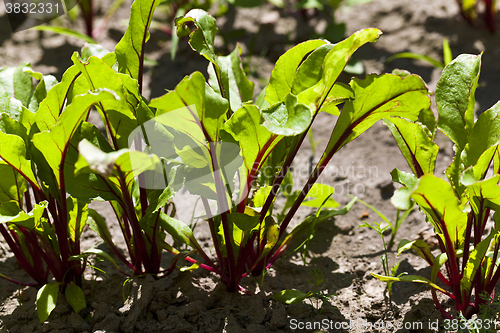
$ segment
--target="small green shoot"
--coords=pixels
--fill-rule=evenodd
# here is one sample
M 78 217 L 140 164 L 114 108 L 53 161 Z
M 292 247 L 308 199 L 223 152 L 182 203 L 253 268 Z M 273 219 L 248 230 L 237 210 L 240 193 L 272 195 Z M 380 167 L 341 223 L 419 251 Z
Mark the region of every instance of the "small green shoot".
M 273 298 L 278 301 L 285 304 L 298 304 L 302 302 L 306 299 L 308 299 L 311 305 L 315 310 L 315 314 L 320 314 L 327 309 L 336 308 L 329 305 L 332 297 L 336 294 L 328 294 L 321 291 L 319 287 L 324 283 L 323 273 L 321 270 L 314 268 L 310 273 L 311 278 L 307 281 L 314 287 L 314 291 L 310 291 L 306 293 L 293 289 L 289 290 L 284 290 L 280 292 L 273 295 Z
M 385 230 L 389 229 L 389 224 L 384 227 L 381 226 L 382 222 L 372 222 L 372 224 L 365 222 L 358 227 L 366 227 L 371 229 L 377 232 L 381 238 L 383 243 L 384 250 L 384 254 L 380 256 L 384 272 L 385 275 L 393 277 L 396 276 L 396 273 L 401 262 L 399 261 L 389 269 L 388 256 L 388 248 L 385 241 L 384 234 Z M 392 286 L 393 282 L 387 282 L 389 298 L 392 302 Z
M 415 206 L 414 201 L 411 205 L 410 208 L 406 210 L 402 210 L 398 209 L 396 215 L 396 219 L 394 224 L 390 222 L 390 220 L 381 212 L 371 205 L 359 199 L 356 200 L 370 209 L 378 215 L 383 221 L 387 223 L 387 227 L 383 229 L 386 230 L 388 226 L 391 231 L 391 237 L 387 245 L 387 250 L 390 252 L 395 242 L 395 238 L 398 231 L 401 225 L 411 212 Z
M 443 39 L 443 62 L 429 56 L 415 53 L 411 52 L 404 52 L 395 54 L 389 57 L 386 61 L 386 63 L 389 63 L 396 59 L 403 59 L 401 58 L 421 60 L 430 64 L 436 68 L 443 69 L 447 64 L 451 62 L 453 58 L 451 50 L 449 46 L 449 43 L 447 39 Z

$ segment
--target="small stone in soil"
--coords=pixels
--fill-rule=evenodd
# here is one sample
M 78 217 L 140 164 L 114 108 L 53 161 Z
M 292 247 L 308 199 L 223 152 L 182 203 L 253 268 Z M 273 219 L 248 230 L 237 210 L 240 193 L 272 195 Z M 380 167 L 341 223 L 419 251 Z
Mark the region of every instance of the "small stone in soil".
M 23 289 L 20 293 L 19 299 L 23 302 L 26 302 L 30 300 L 30 296 L 28 291 L 24 290 Z

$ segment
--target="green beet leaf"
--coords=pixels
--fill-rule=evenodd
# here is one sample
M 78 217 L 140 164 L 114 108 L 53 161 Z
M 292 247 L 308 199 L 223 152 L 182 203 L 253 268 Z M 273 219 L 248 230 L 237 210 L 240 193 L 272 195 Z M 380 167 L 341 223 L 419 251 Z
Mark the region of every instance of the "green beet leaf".
M 439 116 L 438 121 L 438 128 L 442 131 L 458 146 L 459 150 L 463 150 L 467 141 L 467 137 L 473 128 L 474 122 L 475 91 L 477 86 L 480 71 L 481 61 L 481 56 L 462 54 L 446 66 L 436 87 L 436 99 Z
M 440 291 L 445 292 L 445 290 L 430 280 L 424 277 L 415 275 L 404 275 L 397 277 L 382 276 L 374 273 L 371 273 L 374 277 L 383 282 L 391 283 L 392 282 L 408 282 L 421 283 L 426 284 L 435 289 Z
M 203 10 L 199 9 L 192 9 L 182 17 L 176 19 L 175 23 L 177 27 L 177 35 L 180 37 L 190 35 L 189 44 L 191 48 L 203 56 L 213 64 L 219 86 L 218 90 L 224 98 L 229 98 L 229 92 L 230 88 L 229 83 L 229 67 L 221 62 L 214 49 L 214 42 L 217 31 L 216 21 L 213 17 Z M 191 30 L 194 24 L 194 31 Z
M 396 116 L 406 118 L 413 121 L 417 119 L 421 109 L 430 107 L 430 100 L 427 94 L 427 88 L 421 78 L 415 75 L 411 75 L 404 78 L 389 74 L 382 75 L 369 75 L 363 81 L 356 79 L 352 80 L 350 84 L 356 97 L 354 101 L 348 101 L 345 105 L 332 134 L 327 150 L 329 152 L 334 153 L 347 143 L 353 140 L 371 126 L 378 120 Z
M 244 162 L 248 175 L 252 174 L 252 169 L 258 170 L 266 158 L 282 137 L 271 132 L 261 123 L 261 114 L 258 108 L 254 105 L 245 105 L 234 113 L 230 119 L 225 123 L 225 127 L 228 131 L 240 145 Z
M 21 208 L 23 204 L 23 195 L 27 188 L 27 182 L 18 172 L 5 162 L 1 161 L 0 164 L 0 174 L 3 175 L 0 179 L 0 202 L 16 201 Z
M 33 71 L 29 63 L 23 63 L 16 67 L 4 67 L 0 69 L 0 103 L 4 104 L 2 101 L 5 97 L 17 100 L 26 108 L 37 110 L 38 100 L 34 96 L 33 78 L 38 80 L 42 79 L 42 74 Z M 2 96 L 4 92 L 6 95 Z
M 467 138 L 467 142 L 462 157 L 464 164 L 464 168 L 468 168 L 470 166 L 476 165 L 481 155 L 490 148 L 499 144 L 500 142 L 500 102 L 497 103 L 490 109 L 481 114 L 475 123 Z M 486 169 L 476 171 L 486 172 Z
M 65 295 L 66 299 L 73 309 L 77 314 L 82 310 L 86 308 L 85 296 L 81 288 L 72 282 L 68 284 L 67 283 L 65 290 Z
M 464 241 L 464 234 L 467 222 L 467 214 L 460 209 L 459 204 L 449 184 L 445 181 L 433 175 L 428 174 L 421 177 L 418 186 L 413 192 L 411 196 L 416 202 L 428 215 L 429 221 L 434 227 L 437 234 L 442 238 L 444 243 L 448 250 L 454 252 L 454 250 L 459 248 Z M 449 238 L 453 249 L 449 248 L 445 238 Z
M 303 293 L 297 290 L 291 289 L 293 290 L 284 290 L 280 292 L 273 295 L 273 298 L 282 303 L 289 304 L 297 304 L 302 303 L 303 300 L 313 295 L 312 291 L 308 293 Z
M 68 209 L 69 218 L 68 223 L 69 233 L 70 239 L 74 242 L 79 241 L 80 237 L 89 215 L 88 208 L 88 204 L 69 196 L 66 200 Z
M 314 207 L 318 208 L 319 206 L 330 208 L 338 207 L 340 204 L 330 197 L 334 194 L 334 188 L 325 184 L 315 183 L 310 190 L 301 205 L 303 206 Z M 328 199 L 325 201 L 326 197 Z
M 234 112 L 242 106 L 242 104 L 252 100 L 254 88 L 254 83 L 249 80 L 248 79 L 243 69 L 240 56 L 241 52 L 241 48 L 238 43 L 234 50 L 230 55 L 223 57 L 219 57 L 220 62 L 228 70 L 228 85 L 229 89 L 226 98 L 228 98 L 230 105 L 230 109 Z M 215 72 L 213 64 L 210 64 L 208 70 L 210 75 L 209 79 L 209 83 L 214 90 L 220 94 L 221 94 L 220 85 L 217 75 Z
M 426 261 L 432 266 L 434 260 L 434 256 L 431 252 L 429 245 L 424 241 L 420 239 L 411 241 L 404 239 L 399 242 L 397 253 L 397 257 L 403 252 L 411 248 L 418 256 L 422 258 Z
M 83 173 L 94 172 L 107 179 L 116 187 L 121 188 L 122 192 L 127 191 L 131 191 L 133 184 L 134 178 L 147 170 L 153 170 L 160 162 L 156 155 L 149 155 L 142 152 L 125 149 L 109 153 L 104 152 L 84 138 L 79 144 L 78 149 L 81 154 L 75 166 L 75 174 Z
M 289 50 L 278 59 L 272 72 L 269 84 L 266 89 L 265 100 L 271 105 L 281 102 L 291 92 L 297 69 L 307 54 L 323 45 L 327 44 L 327 41 L 321 40 L 310 40 L 305 42 L 301 43 Z
M 79 69 L 73 66 L 66 70 L 60 83 L 56 85 L 47 93 L 47 97 L 41 102 L 35 117 L 37 126 L 42 131 L 47 130 L 53 126 L 56 123 L 64 109 L 71 88 L 74 82 L 80 74 Z
M 284 99 L 284 101 L 273 105 L 266 109 L 262 110 L 262 116 L 265 121 L 261 124 L 271 132 L 278 135 L 289 136 L 294 136 L 303 132 L 308 128 L 312 120 L 312 112 L 306 105 L 298 103 L 298 98 L 292 94 L 288 94 Z
M 203 146 L 210 142 L 217 142 L 220 128 L 221 128 L 225 113 L 228 107 L 228 102 L 217 94 L 206 84 L 204 76 L 199 72 L 195 72 L 191 76 L 184 79 L 176 86 L 175 90 L 170 92 L 163 96 L 152 100 L 150 106 L 157 109 L 156 116 L 156 121 L 185 134 L 189 135 L 195 142 L 199 142 L 195 146 Z
M 200 246 L 197 241 L 193 234 L 192 230 L 183 222 L 171 217 L 160 211 L 158 213 L 154 213 L 155 215 L 159 213 L 160 214 L 158 222 L 161 227 L 171 235 L 175 239 L 199 251 L 199 253 L 203 253 Z
M 59 289 L 60 283 L 48 283 L 39 290 L 37 294 L 36 303 L 38 316 L 41 323 L 45 322 L 56 305 L 57 299 L 59 293 Z
M 426 133 L 424 129 L 417 123 L 412 123 L 404 119 L 398 118 L 390 118 L 384 119 L 384 123 L 389 129 L 393 135 L 403 155 L 414 174 L 420 177 L 425 174 L 430 173 L 434 173 L 434 169 L 439 148 Z
M 25 141 L 20 137 L 16 135 L 6 134 L 0 131 L 0 158 L 6 163 L 14 169 L 24 178 L 36 189 L 40 190 L 37 180 L 34 174 L 32 169 L 31 162 L 26 159 L 26 148 Z
M 356 32 L 346 39 L 336 44 L 330 51 L 325 58 L 323 64 L 323 68 L 322 79 L 319 84 L 323 89 L 318 105 L 321 106 L 327 98 L 338 77 L 343 71 L 352 55 L 358 48 L 367 43 L 377 41 L 383 32 L 377 29 L 371 28 L 362 30 Z M 318 107 L 319 110 L 322 107 Z
M 118 98 L 117 96 L 108 90 L 100 90 L 88 93 L 74 98 L 73 102 L 67 107 L 57 122 L 49 129 L 51 130 L 38 133 L 33 136 L 33 144 L 42 152 L 51 152 L 45 155 L 47 162 L 50 166 L 56 178 L 58 184 L 61 185 L 63 175 L 61 172 L 61 166 L 64 162 L 69 145 L 71 139 L 78 127 L 87 116 L 90 111 L 91 106 L 104 99 Z
M 334 46 L 334 44 L 329 44 L 329 43 L 318 47 L 308 55 L 306 59 L 302 62 L 296 71 L 292 86 L 291 92 L 295 95 L 298 95 L 302 92 L 311 87 L 315 85 L 320 81 L 322 77 L 323 65 L 324 60 L 326 56 Z
M 119 72 L 128 74 L 133 78 L 138 80 L 140 86 L 142 86 L 143 62 L 144 64 L 145 44 L 149 38 L 149 28 L 153 19 L 153 13 L 161 0 L 142 0 L 136 1 L 132 4 L 130 15 L 129 25 L 124 35 L 115 48 L 116 58 L 119 65 Z

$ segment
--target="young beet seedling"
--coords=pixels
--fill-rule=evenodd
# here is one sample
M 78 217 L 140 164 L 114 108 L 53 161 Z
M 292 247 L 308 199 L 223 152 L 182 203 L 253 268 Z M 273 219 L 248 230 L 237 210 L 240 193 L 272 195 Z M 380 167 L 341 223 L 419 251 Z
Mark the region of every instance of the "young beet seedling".
M 129 150 L 128 137 L 132 130 L 154 116 L 141 95 L 144 52 L 144 45 L 149 36 L 147 32 L 153 12 L 160 1 L 143 1 L 133 3 L 129 28 L 117 47 L 116 53 L 109 53 L 93 44 L 83 49 L 81 58 L 76 52 L 72 59 L 74 63 L 64 74 L 60 84 L 52 77 L 44 77 L 26 65 L 16 68 L 4 68 L 1 72 L 0 156 L 3 173 L 10 176 L 1 178 L 0 213 L 1 219 L 0 230 L 20 264 L 41 288 L 37 297 L 37 308 L 40 320 L 45 321 L 54 307 L 60 288 L 64 291 L 68 301 L 77 312 L 86 306 L 81 286 L 88 255 L 98 255 L 116 264 L 109 255 L 97 249 L 90 249 L 81 254 L 80 247 L 80 236 L 86 224 L 98 233 L 120 259 L 131 269 L 134 276 L 148 274 L 159 276 L 167 274 L 175 268 L 176 258 L 169 269 L 160 270 L 161 251 L 168 245 L 161 243 L 165 236 L 160 219 L 169 217 L 159 209 L 169 210 L 170 189 L 148 191 L 139 187 L 134 177 L 138 176 L 141 183 L 141 174 L 159 161 L 157 157 Z M 95 211 L 87 207 L 92 199 L 108 200 L 116 211 L 129 251 L 129 259 L 114 245 L 104 219 Z M 108 142 L 96 127 L 86 121 L 93 105 L 100 111 L 107 130 Z M 49 271 L 53 274 L 56 283 L 48 283 Z M 35 90 L 32 77 L 41 80 Z M 87 156 L 90 162 L 84 160 L 83 155 Z
M 78 153 L 75 148 L 81 138 L 93 136 L 98 131 L 93 125 L 81 123 L 88 115 L 93 104 L 106 99 L 115 99 L 115 95 L 104 90 L 74 94 L 68 83 L 73 81 L 75 72 L 70 69 L 59 84 L 53 76 L 42 76 L 25 64 L 15 68 L 3 68 L 0 72 L 1 113 L 0 118 L 0 152 L 2 175 L 0 182 L 1 193 L 0 198 L 0 231 L 21 266 L 36 282 L 37 286 L 43 286 L 37 294 L 37 308 L 40 321 L 44 322 L 54 307 L 59 290 L 63 290 L 68 301 L 77 313 L 86 306 L 81 284 L 86 262 L 73 261 L 74 256 L 80 255 L 80 237 L 89 215 L 88 199 L 85 187 L 81 186 L 86 177 L 75 177 L 73 172 Z M 49 271 L 57 282 L 49 283 Z M 40 80 L 38 86 L 33 86 L 33 78 Z M 73 193 L 68 197 L 67 192 Z
M 320 285 L 324 282 L 323 276 L 323 272 L 317 269 L 313 269 L 310 273 L 310 277 L 312 278 L 307 281 L 316 289 L 314 291 L 310 291 L 307 293 L 303 293 L 295 289 L 285 290 L 282 291 L 273 295 L 273 298 L 278 301 L 285 304 L 297 304 L 301 303 L 306 299 L 308 299 L 311 305 L 315 310 L 316 314 L 321 314 L 324 310 L 331 309 L 335 309 L 330 304 L 331 298 L 336 295 L 330 295 L 326 294 L 319 290 Z
M 396 169 L 392 171 L 393 180 L 404 185 L 392 198 L 393 205 L 401 209 L 407 209 L 413 200 L 426 215 L 426 219 L 434 227 L 439 243 L 441 254 L 434 256 L 426 243 L 421 240 L 412 241 L 402 240 L 398 247 L 398 254 L 411 248 L 432 266 L 431 279 L 418 276 L 385 277 L 374 274 L 379 279 L 386 282 L 409 281 L 430 284 L 434 303 L 447 319 L 454 316 L 446 312 L 437 298 L 436 291 L 440 291 L 454 300 L 456 312 L 468 318 L 477 313 L 483 305 L 492 300 L 485 300 L 479 296 L 486 293 L 493 298 L 495 287 L 500 278 L 499 262 L 500 236 L 500 220 L 498 214 L 500 199 L 500 158 L 499 149 L 500 107 L 498 103 L 474 120 L 475 91 L 479 77 L 481 56 L 461 55 L 445 67 L 436 89 L 436 99 L 439 116 L 437 125 L 432 113 L 426 110 L 421 113 L 419 122 L 410 122 L 404 119 L 393 118 L 385 121 L 414 174 L 400 171 Z M 447 181 L 433 175 L 436 158 L 439 148 L 433 141 L 437 127 L 453 141 L 455 154 L 452 164 L 446 170 Z M 491 215 L 494 223 L 489 233 L 485 234 Z M 435 283 L 438 277 L 448 288 L 442 288 Z
M 353 79 L 349 85 L 336 82 L 353 53 L 363 44 L 376 41 L 382 32 L 376 29 L 361 30 L 338 44 L 331 44 L 324 40 L 311 40 L 300 44 L 285 53 L 277 62 L 267 87 L 253 104 L 253 84 L 245 77 L 239 57 L 240 47 L 226 57 L 217 57 L 213 44 L 217 30 L 214 19 L 203 10 L 193 10 L 177 20 L 179 37 L 190 35 L 190 46 L 210 61 L 208 84 L 200 72 L 185 78 L 174 90 L 150 102 L 150 107 L 156 109 L 156 121 L 161 123 L 164 137 L 158 130 L 157 142 L 169 142 L 174 149 L 159 158 L 171 169 L 176 165 L 178 177 L 181 168 L 184 175 L 184 184 L 191 193 L 201 196 L 214 245 L 217 265 L 203 252 L 186 226 L 171 219 L 165 225 L 167 231 L 179 241 L 187 244 L 202 255 L 206 267 L 220 275 L 230 291 L 241 290 L 240 279 L 249 275 L 260 276 L 283 255 L 292 243 L 311 232 L 310 224 L 317 223 L 317 219 L 308 219 L 287 234 L 287 227 L 302 203 L 318 208 L 331 193 L 327 188 L 315 184 L 322 171 L 338 150 L 361 134 L 379 119 L 395 116 L 416 120 L 421 109 L 427 108 L 430 103 L 425 85 L 419 77 L 413 75 L 403 78 L 393 75 L 370 75 L 364 80 Z M 299 148 L 318 113 L 323 111 L 339 116 L 328 145 L 301 192 L 288 192 L 282 185 Z M 273 209 L 276 196 L 281 192 L 288 198 L 284 211 L 277 214 Z M 323 219 L 347 212 L 353 201 L 346 208 L 338 210 L 323 210 L 318 218 Z M 160 152 L 148 134 L 150 151 Z M 338 205 L 328 198 L 326 208 Z M 335 106 L 345 102 L 342 112 Z M 216 207 L 210 207 L 210 202 L 215 203 Z

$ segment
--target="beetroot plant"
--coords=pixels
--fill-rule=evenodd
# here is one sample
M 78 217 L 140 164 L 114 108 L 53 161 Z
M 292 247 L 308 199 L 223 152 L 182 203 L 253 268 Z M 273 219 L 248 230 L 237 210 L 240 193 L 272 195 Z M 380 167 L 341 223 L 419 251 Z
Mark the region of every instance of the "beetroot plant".
M 401 209 L 409 208 L 411 200 L 415 202 L 425 214 L 427 222 L 431 223 L 438 239 L 440 255 L 433 255 L 428 244 L 421 240 L 410 241 L 402 240 L 398 247 L 398 254 L 411 248 L 433 268 L 430 279 L 419 276 L 405 275 L 394 277 L 374 275 L 385 282 L 406 281 L 425 283 L 432 287 L 432 297 L 437 307 L 447 319 L 459 316 L 446 312 L 437 297 L 437 290 L 454 300 L 456 312 L 468 319 L 493 299 L 496 285 L 500 278 L 499 262 L 500 234 L 498 211 L 500 200 L 500 164 L 498 146 L 500 142 L 499 131 L 499 103 L 482 114 L 474 121 L 475 92 L 478 82 L 481 60 L 481 56 L 461 55 L 445 67 L 436 89 L 436 100 L 439 117 L 436 124 L 432 111 L 426 110 L 421 113 L 418 123 L 396 118 L 385 120 L 412 172 L 408 173 L 396 169 L 392 171 L 393 180 L 403 185 L 392 198 L 393 205 Z M 439 147 L 433 142 L 437 128 L 441 131 L 454 143 L 455 158 L 446 171 L 446 180 L 433 174 Z M 445 287 L 436 284 L 438 277 Z M 485 294 L 490 295 L 488 299 L 480 296 Z
M 337 205 L 332 199 L 327 199 L 333 192 L 332 188 L 315 183 L 327 164 L 339 149 L 357 137 L 379 119 L 395 116 L 416 120 L 421 109 L 427 108 L 430 104 L 425 85 L 419 77 L 413 75 L 403 78 L 393 75 L 370 75 L 364 80 L 353 79 L 348 86 L 336 81 L 353 53 L 363 44 L 376 41 L 382 32 L 376 29 L 361 30 L 336 45 L 324 40 L 312 40 L 299 44 L 285 53 L 277 62 L 267 87 L 253 103 L 252 99 L 254 86 L 244 75 L 239 57 L 239 46 L 229 56 L 220 57 L 216 54 L 213 44 L 217 30 L 214 19 L 203 10 L 193 10 L 177 20 L 179 37 L 190 35 L 189 43 L 193 49 L 210 61 L 208 84 L 199 72 L 185 78 L 174 90 L 150 102 L 150 107 L 156 109 L 155 120 L 164 126 L 160 132 L 157 125 L 158 142 L 169 143 L 171 148 L 160 157 L 165 165 L 174 164 L 183 170 L 185 187 L 193 194 L 201 196 L 215 249 L 216 262 L 203 252 L 184 223 L 168 219 L 165 228 L 177 240 L 190 246 L 204 257 L 204 267 L 220 275 L 230 292 L 240 289 L 240 280 L 247 275 L 260 276 L 284 254 L 294 242 L 311 233 L 311 227 L 318 219 L 307 219 L 287 234 L 287 227 L 301 205 L 333 207 Z M 326 149 L 302 190 L 293 192 L 282 186 L 299 148 L 318 113 L 323 111 L 339 116 Z M 353 202 L 341 210 L 324 209 L 317 218 L 324 220 L 329 217 L 346 213 Z M 275 199 L 280 192 L 287 198 L 284 209 L 278 213 L 274 208 Z M 158 151 L 150 141 L 149 152 Z M 345 103 L 341 113 L 336 106 Z
M 85 263 L 71 259 L 80 254 L 80 237 L 89 215 L 87 190 L 80 185 L 85 182 L 85 176 L 74 177 L 74 164 L 78 157 L 76 146 L 83 137 L 91 138 L 98 130 L 88 123 L 82 124 L 90 111 L 92 105 L 104 99 L 114 99 L 116 95 L 104 90 L 74 94 L 71 88 L 77 73 L 74 68 L 69 69 L 60 83 L 53 77 L 34 72 L 29 65 L 24 64 L 16 68 L 3 68 L 0 73 L 1 79 L 1 102 L 0 153 L 2 173 L 0 207 L 1 220 L 0 231 L 21 266 L 37 282 L 33 285 L 43 286 L 37 297 L 38 313 L 41 321 L 45 320 L 55 304 L 53 300 L 60 288 L 64 291 L 69 302 L 77 312 L 86 306 L 81 287 Z M 57 282 L 48 284 L 50 271 Z M 20 284 L 29 284 L 2 276 L 8 280 Z M 33 78 L 40 80 L 37 86 L 33 86 Z

